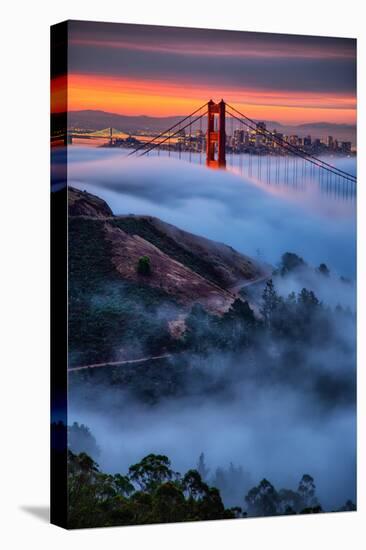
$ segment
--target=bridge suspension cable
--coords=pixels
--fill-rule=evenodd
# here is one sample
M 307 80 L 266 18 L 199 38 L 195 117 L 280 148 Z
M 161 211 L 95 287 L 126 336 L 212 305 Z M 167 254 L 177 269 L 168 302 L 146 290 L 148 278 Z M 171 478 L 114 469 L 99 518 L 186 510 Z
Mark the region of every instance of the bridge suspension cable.
M 321 169 L 329 173 L 331 173 L 353 183 L 357 183 L 357 179 L 352 175 L 339 170 L 331 165 L 333 167 L 329 169 L 326 165 L 325 167 L 323 163 L 319 158 L 319 163 L 315 157 L 315 159 L 309 158 L 296 148 L 291 149 L 290 144 L 286 141 L 282 144 L 277 141 L 272 134 L 267 134 L 243 121 L 235 115 L 228 113 L 231 116 L 236 119 L 243 124 L 247 126 L 258 134 L 268 137 L 279 145 L 285 150 L 290 151 L 293 155 L 298 156 L 304 160 Z
M 240 118 L 234 114 L 227 111 L 229 115 L 237 120 L 257 133 L 266 137 L 277 144 L 281 147 L 300 157 L 316 166 L 336 175 L 340 176 L 348 181 L 357 182 L 357 177 L 332 165 L 296 146 L 279 137 L 272 134 L 269 130 L 262 128 L 258 128 L 257 123 L 230 105 L 226 103 L 226 107 L 240 115 Z
M 185 126 L 181 127 L 174 133 L 167 136 L 162 140 L 159 142 L 152 145 L 147 149 L 145 151 L 141 152 L 139 156 L 143 156 L 172 138 L 178 135 L 184 130 L 200 120 L 201 119 L 206 116 L 206 113 L 204 113 L 199 116 L 194 119 L 195 120 L 190 120 Z M 151 144 L 153 140 L 152 140 L 147 144 Z M 191 118 L 189 117 L 185 117 L 189 119 Z
M 131 156 L 144 149 L 147 147 L 149 147 L 159 139 L 166 135 L 169 131 L 169 136 L 162 140 L 162 141 L 155 144 L 154 148 L 174 136 L 181 131 L 192 124 L 193 122 L 188 123 L 184 128 L 180 128 L 180 126 L 180 125 L 203 109 L 203 108 L 207 107 L 208 102 L 207 102 L 201 106 L 190 114 L 179 121 L 169 128 L 165 130 L 155 137 L 147 142 L 142 144 L 128 154 L 127 157 Z M 171 131 L 178 127 L 179 129 L 175 134 L 170 134 Z M 206 113 L 200 117 L 201 118 L 206 115 Z
M 357 183 L 357 177 L 341 169 L 336 167 L 298 146 L 294 145 L 279 135 L 265 128 L 261 127 L 252 119 L 248 117 L 231 105 L 222 102 L 226 107 L 226 114 L 231 117 L 231 120 L 235 119 L 248 128 L 276 144 L 283 150 L 306 161 L 311 169 L 315 167 L 321 169 L 320 174 L 324 173 L 331 174 L 353 183 Z M 214 103 L 211 101 L 203 104 L 197 109 L 148 141 L 139 145 L 124 158 L 137 154 L 142 157 L 168 141 L 169 157 L 170 155 L 170 149 L 171 139 L 175 137 L 189 127 L 189 151 L 191 157 L 192 126 L 200 120 L 200 130 L 202 127 L 202 118 L 209 115 L 209 106 Z M 179 144 L 179 158 L 181 158 L 181 144 Z M 297 172 L 297 163 L 294 166 Z M 199 115 L 203 108 L 205 111 Z M 200 156 L 202 152 L 200 147 Z M 159 147 L 158 152 L 161 152 Z

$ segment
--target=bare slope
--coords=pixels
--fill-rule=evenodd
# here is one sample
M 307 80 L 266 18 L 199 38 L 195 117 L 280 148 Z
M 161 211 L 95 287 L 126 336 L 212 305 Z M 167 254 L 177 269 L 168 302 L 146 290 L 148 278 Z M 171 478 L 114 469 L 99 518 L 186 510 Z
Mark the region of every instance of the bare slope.
M 242 282 L 246 283 L 262 278 L 266 273 L 266 269 L 250 258 L 239 253 L 229 246 L 192 234 L 151 216 L 114 216 L 107 204 L 101 199 L 88 193 L 69 188 L 69 214 L 73 217 L 92 218 L 100 224 L 106 242 L 110 250 L 110 259 L 115 270 L 123 279 L 160 289 L 182 304 L 188 306 L 194 302 L 199 302 L 210 310 L 219 312 L 227 309 L 234 299 L 234 294 L 229 290 Z M 147 275 L 138 274 L 136 267 L 140 256 L 149 256 L 151 263 L 151 273 Z

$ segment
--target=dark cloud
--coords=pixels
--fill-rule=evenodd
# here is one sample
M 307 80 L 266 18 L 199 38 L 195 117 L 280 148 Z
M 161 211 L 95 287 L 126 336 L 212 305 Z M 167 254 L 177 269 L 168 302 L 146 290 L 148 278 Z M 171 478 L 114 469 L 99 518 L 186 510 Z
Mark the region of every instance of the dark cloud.
M 177 49 L 182 47 L 182 52 L 186 51 L 188 45 L 194 45 L 198 47 L 211 47 L 217 50 L 228 47 L 246 49 L 250 48 L 271 53 L 282 51 L 289 53 L 295 48 L 300 57 L 311 51 L 317 50 L 319 55 L 325 56 L 333 55 L 339 57 L 355 57 L 356 39 L 267 33 L 228 31 L 209 29 L 201 29 L 145 25 L 86 22 L 71 21 L 70 26 L 70 38 L 82 40 L 113 41 L 126 40 L 135 45 L 156 46 L 161 48 L 168 45 Z
M 356 76 L 355 40 L 346 39 L 222 31 L 129 25 L 82 23 L 72 22 L 70 31 L 71 45 L 69 53 L 69 70 L 73 72 L 169 80 L 189 80 L 194 83 L 277 90 L 349 93 L 355 93 Z
M 96 74 L 158 80 L 188 81 L 194 84 L 219 85 L 248 88 L 256 88 L 276 90 L 324 92 L 351 93 L 355 91 L 356 71 L 355 63 L 351 60 L 341 59 L 312 59 L 276 58 L 247 58 L 237 57 L 217 58 L 193 55 L 182 56 L 175 54 L 143 51 L 123 50 L 93 46 L 74 46 L 70 58 L 69 71 L 77 73 Z

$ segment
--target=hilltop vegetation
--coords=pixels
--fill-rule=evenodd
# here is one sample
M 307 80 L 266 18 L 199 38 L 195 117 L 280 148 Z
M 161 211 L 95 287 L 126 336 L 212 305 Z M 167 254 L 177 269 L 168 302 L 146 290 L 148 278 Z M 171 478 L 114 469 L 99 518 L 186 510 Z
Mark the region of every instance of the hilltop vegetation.
M 197 469 L 190 469 L 183 475 L 173 470 L 168 456 L 151 454 L 146 456 L 139 462 L 130 466 L 127 474 L 107 474 L 102 472 L 96 462 L 85 453 L 76 454 L 68 450 L 68 491 L 69 495 L 68 528 L 76 528 L 143 524 L 242 518 L 246 517 L 319 513 L 323 511 L 317 497 L 314 479 L 308 474 L 303 475 L 296 490 L 283 488 L 278 491 L 266 478 L 250 489 L 247 494 L 242 494 L 243 507 L 238 506 L 226 508 L 221 500 L 220 490 L 206 483 Z M 348 511 L 355 510 L 355 506 L 350 500 L 338 511 Z

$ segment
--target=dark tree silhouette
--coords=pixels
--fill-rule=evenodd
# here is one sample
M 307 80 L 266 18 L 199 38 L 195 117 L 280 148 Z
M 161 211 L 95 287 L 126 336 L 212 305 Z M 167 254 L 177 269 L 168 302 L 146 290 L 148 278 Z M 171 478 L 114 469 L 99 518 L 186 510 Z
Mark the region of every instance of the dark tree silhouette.
M 277 508 L 280 500 L 277 492 L 273 485 L 267 480 L 263 479 L 258 486 L 251 489 L 245 498 L 248 508 L 248 513 L 252 516 L 270 516 L 277 515 L 278 510 Z
M 321 263 L 318 268 L 317 271 L 321 274 L 327 277 L 329 277 L 330 273 L 330 271 L 326 264 L 325 263 Z
M 141 488 L 141 490 L 150 492 L 156 488 L 161 483 L 172 480 L 174 476 L 170 461 L 167 456 L 151 454 L 144 458 L 138 463 L 129 467 L 129 478 Z
M 292 272 L 297 269 L 304 267 L 307 265 L 301 257 L 294 253 L 287 252 L 282 255 L 279 269 L 282 276 L 284 276 Z
M 197 470 L 203 480 L 207 480 L 209 473 L 210 469 L 206 467 L 205 456 L 203 452 L 202 452 L 199 457 L 197 464 Z
M 316 496 L 316 488 L 315 483 L 313 477 L 307 474 L 304 474 L 301 479 L 299 483 L 298 490 L 297 490 L 301 498 L 301 505 L 303 509 L 309 508 L 313 508 L 319 505 L 318 500 Z
M 137 266 L 137 272 L 142 275 L 149 275 L 151 272 L 151 262 L 149 256 L 143 256 L 139 258 Z
M 262 314 L 265 326 L 270 329 L 272 325 L 274 318 L 276 310 L 279 307 L 280 299 L 274 287 L 272 279 L 270 279 L 266 284 L 262 296 L 262 301 L 261 314 Z

